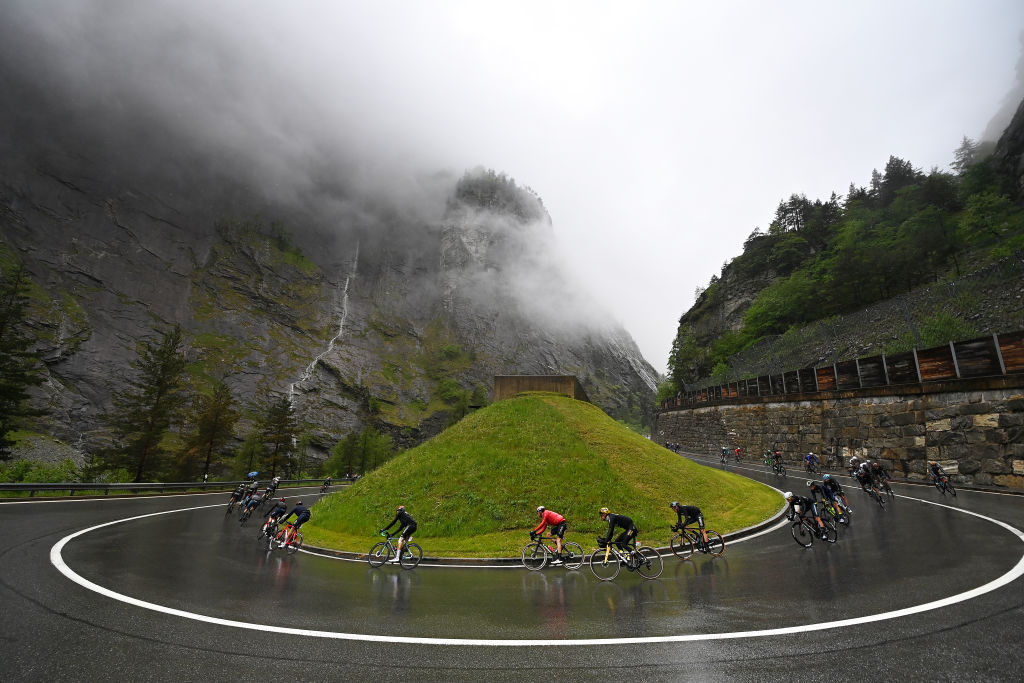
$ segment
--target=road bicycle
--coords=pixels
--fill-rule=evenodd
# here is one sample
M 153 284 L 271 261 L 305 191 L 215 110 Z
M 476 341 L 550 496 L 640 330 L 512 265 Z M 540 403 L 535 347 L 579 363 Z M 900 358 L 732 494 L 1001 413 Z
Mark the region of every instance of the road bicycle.
M 945 495 L 947 491 L 954 497 L 956 497 L 956 490 L 948 480 L 946 474 L 938 477 L 933 477 L 933 483 L 938 490 L 944 495 Z
M 737 447 L 733 452 L 734 462 L 738 463 L 742 462 L 742 450 Z
M 822 519 L 823 528 L 818 527 L 814 520 L 798 515 L 791 528 L 791 532 L 796 543 L 806 548 L 810 548 L 813 544 L 816 538 L 823 540 L 829 543 L 835 543 L 838 538 L 838 533 L 836 528 L 830 519 Z
M 241 526 L 245 526 L 251 516 L 254 509 L 253 507 L 247 505 L 241 512 L 239 516 L 239 521 Z
M 783 461 L 780 454 L 778 458 L 772 461 L 772 469 L 775 475 L 786 477 L 786 469 Z
M 265 546 L 267 550 L 272 550 L 272 545 L 279 529 L 278 524 L 276 519 L 264 523 L 256 537 L 257 542 L 262 546 Z
M 670 539 L 670 546 L 674 554 L 685 561 L 694 555 L 695 550 L 716 557 L 722 556 L 726 544 L 718 532 L 705 529 L 708 539 L 706 543 L 698 529 L 684 528 Z
M 284 548 L 288 554 L 293 554 L 299 550 L 303 543 L 303 535 L 290 523 L 285 523 L 284 527 L 279 529 L 275 534 L 271 543 L 271 549 L 280 548 Z
M 225 515 L 228 515 L 232 513 L 239 501 L 236 498 L 232 497 L 228 503 L 225 511 Z
M 818 474 L 818 469 L 817 464 L 811 461 L 805 461 L 805 469 L 807 473 L 812 474 Z
M 830 500 L 825 500 L 821 502 L 823 512 L 826 513 L 838 530 L 840 524 L 844 526 L 849 526 L 851 518 L 849 508 L 843 508 L 837 504 Z
M 326 483 L 324 483 L 320 488 L 319 493 L 323 494 L 324 493 L 328 491 L 330 487 L 330 485 Z
M 885 508 L 885 498 L 878 489 L 877 485 L 873 484 L 869 487 L 862 486 L 862 488 L 880 507 L 884 512 Z
M 595 576 L 603 581 L 612 581 L 624 565 L 631 572 L 636 572 L 646 579 L 655 579 L 663 572 L 663 560 L 655 549 L 645 546 L 631 546 L 625 550 L 621 550 L 612 543 L 608 543 L 596 550 L 590 557 L 590 567 Z
M 727 464 L 728 458 L 728 450 L 724 446 L 721 451 L 721 455 L 720 458 L 721 464 Z
M 528 570 L 535 571 L 540 570 L 550 562 L 549 557 L 555 557 L 557 545 L 549 545 L 548 542 L 555 544 L 557 539 L 553 536 L 537 536 L 531 531 L 531 541 L 522 550 L 521 557 L 523 564 Z M 585 554 L 581 546 L 574 542 L 563 541 L 562 548 L 561 562 L 568 570 L 575 570 L 580 568 L 585 560 Z
M 399 538 L 398 534 L 393 535 L 383 530 L 380 535 L 385 537 L 385 541 L 379 542 L 373 546 L 367 555 L 367 560 L 371 567 L 380 567 L 397 554 L 396 547 L 392 540 Z M 421 547 L 415 543 L 407 542 L 403 546 L 399 564 L 404 569 L 413 569 L 420 563 L 423 553 Z
M 880 492 L 884 492 L 887 496 L 888 500 L 890 503 L 894 500 L 895 496 L 893 489 L 891 487 L 887 478 L 879 478 L 879 486 Z

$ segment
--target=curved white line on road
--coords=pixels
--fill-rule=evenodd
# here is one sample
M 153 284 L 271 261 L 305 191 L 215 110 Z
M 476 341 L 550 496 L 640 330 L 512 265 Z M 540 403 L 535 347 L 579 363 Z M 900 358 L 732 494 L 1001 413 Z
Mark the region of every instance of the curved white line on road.
M 979 587 L 945 598 L 915 606 L 878 614 L 841 620 L 770 629 L 716 633 L 645 637 L 601 638 L 555 640 L 549 639 L 517 640 L 410 637 L 347 633 L 266 625 L 219 618 L 172 608 L 123 595 L 86 579 L 70 568 L 62 559 L 62 549 L 73 539 L 95 530 L 116 524 L 155 516 L 217 506 L 201 506 L 191 508 L 153 513 L 113 521 L 87 528 L 64 537 L 51 548 L 50 561 L 62 574 L 82 587 L 121 602 L 166 614 L 223 626 L 274 633 L 341 640 L 408 644 L 503 647 L 608 645 L 613 644 L 644 644 L 739 639 L 793 634 L 851 626 L 899 618 L 941 608 L 971 599 L 1001 588 L 1024 575 L 1024 555 L 1009 572 Z M 911 499 L 975 516 L 1004 528 L 1024 543 L 1024 533 L 1008 524 L 981 514 L 921 499 Z

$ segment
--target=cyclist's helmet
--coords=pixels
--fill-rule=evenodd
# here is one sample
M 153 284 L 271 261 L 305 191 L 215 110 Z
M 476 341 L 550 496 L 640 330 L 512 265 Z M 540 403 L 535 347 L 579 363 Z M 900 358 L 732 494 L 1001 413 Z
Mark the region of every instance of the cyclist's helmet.
M 832 477 L 831 476 L 831 475 L 827 473 L 823 475 L 823 480 L 827 482 L 828 481 L 830 481 Z
M 535 509 L 538 513 L 542 513 L 545 511 L 545 507 L 543 506 L 539 506 Z
M 873 467 L 871 468 L 878 468 L 880 467 L 880 463 L 877 462 L 877 461 L 873 461 L 871 466 Z
M 808 480 L 806 481 L 806 485 L 809 489 L 810 488 L 814 487 L 817 483 L 812 480 Z
M 283 502 L 282 503 L 286 502 L 286 498 L 283 497 L 279 499 L 279 502 Z
M 679 507 L 679 503 L 677 501 L 673 501 L 669 504 L 671 508 L 675 508 Z
M 599 515 L 603 517 L 603 516 L 607 515 L 611 511 L 606 507 L 601 507 L 599 511 Z
M 796 496 L 791 492 L 788 491 L 784 493 L 784 497 L 786 500 L 790 500 L 794 498 Z

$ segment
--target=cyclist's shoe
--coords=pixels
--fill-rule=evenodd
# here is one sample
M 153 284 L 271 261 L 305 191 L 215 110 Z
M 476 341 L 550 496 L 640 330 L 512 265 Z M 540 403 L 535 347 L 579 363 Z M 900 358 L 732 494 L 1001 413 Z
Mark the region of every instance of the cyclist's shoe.
M 563 560 L 559 557 L 555 557 L 549 564 L 553 566 L 557 565 L 561 565 L 563 564 Z

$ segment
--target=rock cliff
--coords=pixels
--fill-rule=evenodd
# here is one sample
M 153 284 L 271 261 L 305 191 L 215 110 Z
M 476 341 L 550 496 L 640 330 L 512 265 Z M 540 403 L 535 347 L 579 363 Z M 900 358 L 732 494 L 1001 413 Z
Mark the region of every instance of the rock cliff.
M 628 335 L 560 276 L 551 220 L 537 197 L 503 176 L 479 170 L 462 179 L 441 175 L 422 181 L 414 208 L 400 192 L 367 196 L 326 172 L 304 196 L 269 193 L 256 174 L 234 173 L 180 140 L 161 139 L 168 130 L 143 128 L 141 134 L 59 120 L 59 104 L 27 88 L 18 112 L 5 108 L 0 139 L 0 251 L 26 262 L 33 276 L 34 325 L 49 373 L 38 399 L 50 409 L 42 428 L 86 451 L 104 438 L 102 413 L 135 357 L 137 340 L 176 322 L 189 332 L 192 377 L 224 379 L 243 403 L 264 390 L 290 395 L 317 452 L 325 453 L 343 434 L 369 424 L 392 434 L 400 446 L 412 446 L 444 428 L 456 393 L 490 390 L 494 374 L 576 374 L 592 400 L 613 416 L 637 420 L 651 411 L 656 374 Z M 474 194 L 463 191 L 479 180 L 485 187 Z

